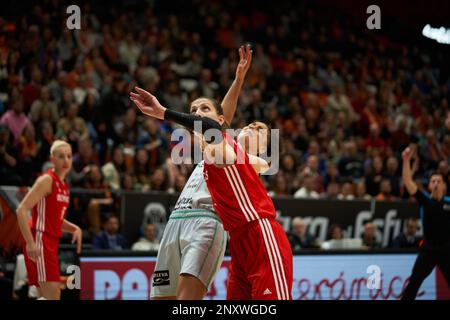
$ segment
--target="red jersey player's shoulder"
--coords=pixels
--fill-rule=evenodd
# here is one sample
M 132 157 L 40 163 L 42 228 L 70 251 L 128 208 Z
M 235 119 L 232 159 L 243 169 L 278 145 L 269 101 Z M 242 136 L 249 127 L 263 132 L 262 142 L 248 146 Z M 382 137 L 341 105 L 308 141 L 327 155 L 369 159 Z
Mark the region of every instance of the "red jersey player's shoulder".
M 46 173 L 47 174 L 51 177 L 58 187 L 59 189 L 61 185 L 62 186 L 68 187 L 66 180 L 62 181 L 57 175 L 54 170 L 50 168 Z
M 51 184 L 53 181 L 53 177 L 48 173 L 44 173 L 38 177 L 36 181 L 36 183 L 45 184 Z
M 40 176 L 39 176 L 34 185 L 34 187 L 38 188 L 42 188 L 45 192 L 47 196 L 49 194 L 53 191 L 52 190 L 53 179 L 51 175 L 47 173 L 45 173 Z

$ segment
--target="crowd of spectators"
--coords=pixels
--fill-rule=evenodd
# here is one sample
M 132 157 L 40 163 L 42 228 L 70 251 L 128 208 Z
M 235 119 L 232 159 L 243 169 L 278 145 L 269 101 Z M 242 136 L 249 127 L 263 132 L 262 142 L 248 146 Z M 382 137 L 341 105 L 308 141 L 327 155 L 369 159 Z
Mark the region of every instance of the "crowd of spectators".
M 298 216 L 292 219 L 290 231 L 287 234 L 292 250 L 295 252 L 299 250 L 310 249 L 364 249 L 368 250 L 385 248 L 400 249 L 416 249 L 420 247 L 423 239 L 420 232 L 420 226 L 419 219 L 414 217 L 408 218 L 405 222 L 400 233 L 384 246 L 381 241 L 377 234 L 377 227 L 373 221 L 367 221 L 364 225 L 363 231 L 359 238 L 346 235 L 342 227 L 338 224 L 331 224 L 328 228 L 327 236 L 324 242 L 313 235 L 308 229 L 308 224 L 300 217 Z M 347 240 L 354 242 L 345 248 L 342 243 Z M 333 248 L 329 244 L 332 242 L 336 244 Z
M 227 2 L 227 11 L 220 2 L 198 0 L 189 5 L 189 15 L 182 14 L 185 6 L 158 7 L 151 2 L 108 3 L 107 7 L 94 3 L 81 5 L 81 30 L 69 30 L 66 26 L 65 6 L 60 0 L 32 4 L 17 20 L 0 16 L 0 172 L 3 185 L 31 185 L 39 173 L 48 167 L 49 148 L 55 138 L 67 139 L 73 147 L 73 169 L 68 178 L 70 185 L 91 190 L 127 190 L 181 192 L 193 165 L 173 165 L 170 158 L 172 125 L 141 116 L 129 99 L 129 92 L 137 85 L 155 94 L 164 105 L 179 111 L 188 111 L 189 103 L 200 96 L 222 99 L 233 80 L 238 59 L 237 47 L 248 42 L 253 47 L 253 61 L 241 94 L 233 127 L 240 128 L 254 120 L 260 120 L 280 130 L 280 170 L 275 176 L 262 177 L 271 195 L 301 198 L 394 200 L 407 197 L 401 182 L 401 151 L 409 144 L 414 150 L 417 182 L 421 184 L 436 169 L 450 186 L 450 82 L 449 71 L 440 67 L 445 57 L 414 44 L 399 42 L 384 35 L 355 28 L 350 19 L 338 19 L 332 9 L 316 8 L 310 3 L 283 4 L 273 3 L 251 8 L 240 7 L 239 1 Z M 100 221 L 91 222 L 96 233 L 100 230 Z

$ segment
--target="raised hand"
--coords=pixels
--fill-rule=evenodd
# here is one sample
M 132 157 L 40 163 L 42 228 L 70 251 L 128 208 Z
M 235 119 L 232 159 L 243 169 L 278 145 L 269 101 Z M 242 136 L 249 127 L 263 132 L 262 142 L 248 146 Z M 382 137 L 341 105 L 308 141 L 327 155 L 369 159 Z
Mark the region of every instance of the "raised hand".
M 250 44 L 246 44 L 248 45 L 242 46 L 239 49 L 239 54 L 240 60 L 237 67 L 236 72 L 236 78 L 242 80 L 244 80 L 245 76 L 250 67 L 252 59 L 252 52 Z
M 412 153 L 411 149 L 408 146 L 402 153 L 402 157 L 404 161 L 409 161 L 411 159 Z
M 155 96 L 154 96 L 145 90 L 138 87 L 134 87 L 137 92 L 130 92 L 130 98 L 136 105 L 140 109 L 143 114 L 162 120 L 164 119 L 164 115 L 166 108 L 161 105 Z

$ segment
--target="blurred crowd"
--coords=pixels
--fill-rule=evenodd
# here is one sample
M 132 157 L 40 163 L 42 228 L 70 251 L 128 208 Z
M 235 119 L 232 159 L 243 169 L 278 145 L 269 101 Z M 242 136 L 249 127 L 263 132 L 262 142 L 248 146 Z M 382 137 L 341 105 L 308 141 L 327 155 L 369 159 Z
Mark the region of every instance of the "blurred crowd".
M 400 36 L 395 36 L 393 27 L 387 33 L 367 30 L 355 19 L 327 6 L 318 6 L 310 1 L 276 2 L 257 1 L 255 6 L 239 0 L 221 2 L 216 0 L 170 1 L 146 0 L 78 2 L 81 10 L 81 30 L 69 30 L 66 25 L 68 1 L 63 0 L 18 1 L 1 9 L 0 16 L 0 185 L 31 186 L 39 174 L 51 166 L 49 159 L 50 146 L 55 139 L 66 139 L 73 147 L 73 169 L 67 178 L 72 190 L 78 187 L 85 191 L 73 192 L 68 217 L 84 229 L 84 243 L 96 250 L 115 250 L 158 251 L 158 225 L 150 223 L 141 229 L 139 239 L 126 239 L 120 228 L 120 197 L 116 197 L 121 190 L 181 192 L 193 168 L 192 164 L 175 165 L 171 159 L 173 125 L 142 116 L 129 99 L 129 92 L 137 85 L 156 95 L 162 104 L 175 110 L 187 112 L 190 102 L 201 96 L 222 100 L 234 79 L 239 46 L 250 43 L 253 50 L 253 60 L 241 93 L 232 128 L 242 128 L 251 121 L 259 120 L 280 131 L 280 171 L 275 175 L 261 177 L 271 196 L 319 199 L 395 201 L 409 198 L 401 182 L 401 152 L 409 145 L 414 153 L 415 182 L 423 186 L 432 172 L 442 173 L 450 192 L 450 69 L 447 51 L 435 50 L 405 35 L 409 30 L 399 30 Z M 366 222 L 360 238 L 350 240 L 342 226 L 330 224 L 326 241 L 319 241 L 309 230 L 304 220 L 298 216 L 293 219 L 287 234 L 293 250 L 307 249 L 382 248 L 374 222 Z M 387 246 L 393 248 L 418 248 L 421 244 L 420 220 L 412 217 L 404 222 L 401 232 Z M 0 290 L 0 297 L 9 297 L 12 283 L 0 267 Z
M 81 5 L 81 30 L 69 30 L 66 26 L 65 2 L 47 0 L 33 5 L 15 20 L 0 16 L 0 172 L 3 185 L 31 185 L 38 174 L 48 167 L 49 146 L 55 138 L 67 139 L 73 147 L 73 169 L 68 178 L 71 186 L 94 190 L 181 191 L 193 165 L 173 165 L 169 155 L 174 145 L 170 138 L 174 128 L 169 124 L 141 116 L 127 96 L 136 84 L 155 94 L 164 105 L 175 110 L 188 111 L 189 103 L 201 95 L 222 100 L 234 78 L 240 44 L 251 43 L 253 50 L 253 61 L 241 94 L 233 127 L 240 128 L 254 120 L 262 120 L 272 128 L 280 129 L 280 172 L 263 180 L 271 195 L 304 198 L 393 200 L 407 197 L 401 183 L 401 151 L 410 144 L 416 154 L 414 164 L 418 184 L 437 169 L 449 186 L 450 170 L 450 83 L 449 70 L 440 69 L 443 56 L 409 43 L 401 43 L 384 35 L 355 28 L 350 19 L 340 19 L 331 9 L 315 7 L 309 3 L 269 4 L 248 8 L 235 1 L 227 2 L 227 11 L 220 2 L 198 0 L 189 4 L 189 15 L 182 14 L 187 4 L 165 6 L 158 2 L 129 2 L 104 6 L 102 2 Z

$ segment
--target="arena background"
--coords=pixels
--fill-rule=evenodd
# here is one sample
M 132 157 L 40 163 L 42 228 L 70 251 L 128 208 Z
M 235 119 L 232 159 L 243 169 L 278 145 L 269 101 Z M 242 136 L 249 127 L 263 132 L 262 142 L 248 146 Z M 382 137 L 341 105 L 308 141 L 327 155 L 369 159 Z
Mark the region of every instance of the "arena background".
M 379 248 L 356 248 L 351 240 L 338 243 L 339 250 L 294 246 L 294 299 L 398 299 L 412 268 L 417 249 L 394 248 L 393 241 L 403 231 L 408 218 L 419 218 L 419 208 L 403 188 L 401 180 L 401 151 L 410 144 L 418 155 L 416 182 L 425 187 L 430 173 L 438 170 L 445 178 L 450 191 L 450 110 L 448 106 L 450 82 L 450 46 L 422 36 L 425 25 L 450 30 L 450 3 L 446 1 L 237 1 L 56 1 L 10 1 L 0 12 L 0 149 L 16 160 L 14 165 L 0 158 L 0 289 L 2 299 L 28 299 L 28 285 L 17 274 L 17 257 L 21 252 L 21 238 L 15 215 L 17 205 L 47 163 L 49 146 L 55 138 L 66 138 L 74 148 L 74 168 L 68 179 L 71 186 L 71 205 L 67 219 L 82 226 L 84 245 L 81 257 L 77 257 L 68 237 L 62 237 L 60 251 L 62 285 L 66 286 L 68 265 L 81 266 L 81 290 L 65 288 L 62 299 L 148 299 L 156 251 L 133 251 L 128 248 L 142 237 L 146 223 L 155 223 L 159 239 L 171 210 L 192 168 L 171 164 L 170 151 L 175 144 L 169 140 L 173 125 L 142 118 L 128 99 L 128 94 L 136 84 L 156 93 L 166 105 L 185 112 L 190 101 L 201 95 L 222 99 L 233 79 L 240 45 L 251 43 L 253 50 L 253 62 L 242 91 L 233 128 L 258 118 L 280 131 L 280 173 L 262 179 L 274 200 L 280 222 L 295 241 L 291 223 L 294 217 L 302 217 L 319 246 L 327 241 L 330 226 L 341 225 L 344 239 L 362 239 L 365 222 L 374 222 Z M 128 247 L 117 251 L 95 249 L 91 243 L 110 213 L 118 216 Z M 419 299 L 450 299 L 450 294 L 439 271 L 435 270 L 422 285 Z M 206 298 L 224 299 L 228 264 L 227 259 Z M 66 8 L 74 3 L 81 8 L 81 30 L 68 30 Z M 381 30 L 368 30 L 367 6 L 377 4 L 381 11 Z M 371 265 L 379 266 L 383 275 L 381 289 L 368 289 L 366 283 Z M 17 125 L 5 117 L 12 110 L 25 117 Z M 113 163 L 114 153 L 122 153 L 123 163 Z M 113 166 L 120 177 L 118 181 L 110 172 Z M 418 238 L 422 235 L 419 221 Z

